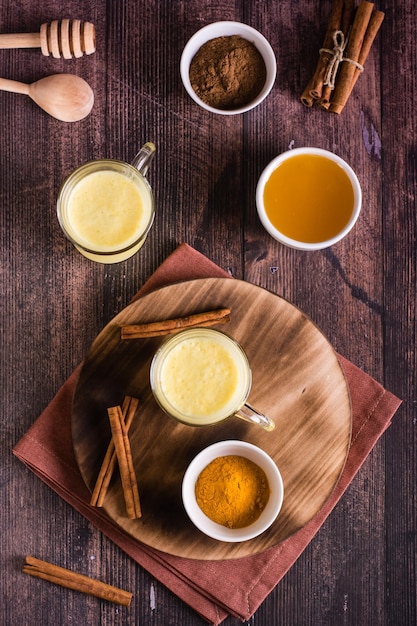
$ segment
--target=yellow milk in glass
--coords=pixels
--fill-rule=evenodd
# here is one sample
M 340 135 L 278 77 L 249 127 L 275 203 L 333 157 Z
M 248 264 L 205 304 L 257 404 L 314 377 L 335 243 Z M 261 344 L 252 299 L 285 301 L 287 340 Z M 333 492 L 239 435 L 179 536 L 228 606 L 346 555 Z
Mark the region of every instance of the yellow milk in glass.
M 193 425 L 207 425 L 221 421 L 236 412 L 244 403 L 250 387 L 251 379 L 250 369 L 245 356 L 240 347 L 231 339 L 222 333 L 205 329 L 197 329 L 179 335 L 162 347 L 155 373 L 154 391 L 159 402 L 166 412 L 183 422 Z
M 138 241 L 145 230 L 151 217 L 151 206 L 148 200 L 147 192 L 142 188 L 137 178 L 130 177 L 123 173 L 109 169 L 92 172 L 80 179 L 74 186 L 68 196 L 67 207 L 67 227 L 76 243 L 80 246 L 81 252 L 90 251 L 109 254 L 122 250 L 113 261 L 119 261 L 132 255 L 131 245 Z

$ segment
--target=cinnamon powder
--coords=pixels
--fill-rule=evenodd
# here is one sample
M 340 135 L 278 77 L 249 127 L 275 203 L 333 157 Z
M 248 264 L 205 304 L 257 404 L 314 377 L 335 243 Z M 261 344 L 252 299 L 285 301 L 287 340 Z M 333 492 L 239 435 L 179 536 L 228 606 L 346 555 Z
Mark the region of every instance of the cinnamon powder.
M 246 105 L 258 95 L 264 86 L 266 78 L 266 67 L 262 55 L 252 43 L 238 35 L 232 35 L 215 38 L 205 43 L 198 51 L 192 60 L 189 73 L 191 84 L 198 97 L 208 105 L 218 109 L 229 110 L 235 109 Z

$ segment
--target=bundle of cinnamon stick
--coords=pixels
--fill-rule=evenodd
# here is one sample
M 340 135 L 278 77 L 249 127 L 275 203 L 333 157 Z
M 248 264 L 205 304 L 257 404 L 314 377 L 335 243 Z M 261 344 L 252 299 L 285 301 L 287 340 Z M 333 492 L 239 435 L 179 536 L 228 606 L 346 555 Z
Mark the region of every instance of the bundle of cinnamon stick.
M 309 108 L 315 104 L 326 110 L 337 114 L 341 113 L 363 69 L 372 45 L 384 18 L 384 13 L 378 10 L 374 10 L 374 4 L 363 0 L 356 8 L 353 0 L 333 0 L 333 3 L 323 43 L 315 71 L 311 79 L 301 95 L 301 102 Z
M 142 514 L 136 476 L 133 463 L 128 431 L 135 415 L 139 402 L 137 398 L 126 396 L 122 406 L 115 406 L 107 409 L 112 434 L 112 438 L 108 446 L 90 501 L 90 505 L 101 507 L 107 494 L 110 483 L 117 461 L 119 465 L 120 476 L 126 507 L 127 516 L 132 519 L 140 518 Z

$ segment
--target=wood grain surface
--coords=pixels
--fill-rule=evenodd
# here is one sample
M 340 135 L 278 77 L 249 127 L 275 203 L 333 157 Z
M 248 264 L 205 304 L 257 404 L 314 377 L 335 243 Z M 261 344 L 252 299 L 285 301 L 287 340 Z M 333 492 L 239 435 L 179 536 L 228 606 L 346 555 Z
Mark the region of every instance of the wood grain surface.
M 414 0 L 385 0 L 375 4 L 386 15 L 363 71 L 341 116 L 303 107 L 298 99 L 314 70 L 332 0 L 271 1 L 170 0 L 94 0 L 1 0 L 0 33 L 37 33 L 41 24 L 67 17 L 95 24 L 97 52 L 72 61 L 44 57 L 39 50 L 0 50 L 0 76 L 30 84 L 47 75 L 63 72 L 78 74 L 92 86 L 96 102 L 88 118 L 72 125 L 52 119 L 24 95 L 0 92 L 0 323 L 1 327 L 0 382 L 2 402 L 0 422 L 0 517 L 2 572 L 0 583 L 0 623 L 7 624 L 102 625 L 203 626 L 207 622 L 108 539 L 11 455 L 12 446 L 24 435 L 85 355 L 95 337 L 129 302 L 153 272 L 182 241 L 188 243 L 235 277 L 265 288 L 298 306 L 325 334 L 335 349 L 402 399 L 402 407 L 319 532 L 250 620 L 257 626 L 409 626 L 417 623 L 416 541 L 417 531 L 416 480 L 417 193 L 416 101 L 417 7 Z M 364 204 L 356 226 L 343 241 L 325 251 L 306 253 L 283 247 L 265 233 L 255 211 L 255 188 L 261 172 L 274 157 L 289 148 L 309 145 L 331 150 L 347 161 L 359 176 Z M 148 174 L 158 204 L 154 225 L 142 250 L 128 261 L 111 267 L 95 264 L 80 256 L 62 234 L 56 218 L 56 199 L 61 183 L 70 172 L 90 159 L 109 157 L 131 161 L 141 144 L 153 140 L 158 151 Z M 179 77 L 179 58 L 188 39 L 203 25 L 226 19 L 242 21 L 258 29 L 271 43 L 277 58 L 277 80 L 267 100 L 248 114 L 226 118 L 204 113 L 185 93 Z M 27 553 L 135 591 L 136 599 L 128 611 L 103 604 L 95 599 L 30 580 L 19 571 Z M 229 615 L 223 626 L 240 626 L 240 619 Z
M 351 408 L 348 386 L 334 350 L 316 326 L 296 307 L 269 291 L 239 280 L 212 278 L 184 282 L 157 290 L 135 301 L 115 317 L 97 337 L 87 355 L 75 390 L 72 412 L 72 429 L 75 454 L 82 474 L 88 486 L 93 490 L 110 438 L 107 408 L 122 403 L 126 394 L 140 399 L 139 413 L 130 429 L 129 436 L 141 496 L 142 518 L 134 521 L 127 518 L 120 478 L 115 481 L 104 503 L 105 510 L 119 525 L 145 544 L 178 556 L 200 559 L 228 559 L 258 553 L 286 539 L 308 522 L 321 508 L 335 486 L 346 459 L 351 437 Z M 239 342 L 247 354 L 252 369 L 253 381 L 249 402 L 273 419 L 276 425 L 274 431 L 266 432 L 260 427 L 233 418 L 213 427 L 199 428 L 182 425 L 167 417 L 157 405 L 149 385 L 150 360 L 164 338 L 121 340 L 119 331 L 123 325 L 164 320 L 225 307 L 231 308 L 231 321 L 220 328 Z M 270 530 L 251 540 L 237 544 L 216 541 L 205 536 L 188 521 L 181 500 L 182 477 L 188 465 L 197 453 L 209 444 L 225 439 L 241 439 L 259 446 L 275 460 L 283 476 L 285 497 L 280 514 Z

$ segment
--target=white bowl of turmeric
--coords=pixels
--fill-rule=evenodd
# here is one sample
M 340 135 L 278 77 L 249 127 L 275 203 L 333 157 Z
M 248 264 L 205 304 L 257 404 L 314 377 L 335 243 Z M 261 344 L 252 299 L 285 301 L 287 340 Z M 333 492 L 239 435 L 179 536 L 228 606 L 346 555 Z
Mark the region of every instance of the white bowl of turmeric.
M 236 440 L 228 440 L 216 443 L 202 450 L 193 460 L 188 467 L 183 478 L 182 491 L 183 504 L 190 519 L 199 530 L 214 539 L 226 542 L 242 542 L 258 536 L 270 527 L 278 516 L 283 501 L 284 489 L 282 478 L 277 466 L 270 456 L 260 448 L 250 443 Z
M 184 87 L 192 99 L 207 111 L 224 115 L 231 115 L 243 113 L 252 109 L 261 103 L 271 91 L 276 78 L 276 59 L 273 49 L 265 37 L 258 31 L 252 27 L 243 23 L 231 21 L 223 21 L 210 24 L 197 31 L 190 39 L 183 50 L 180 63 L 180 73 Z

